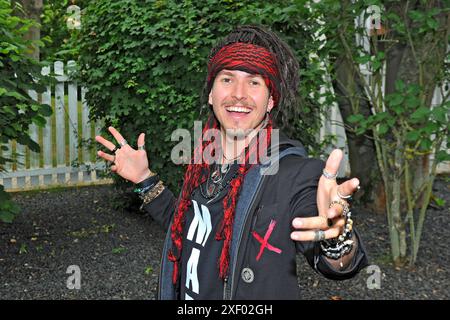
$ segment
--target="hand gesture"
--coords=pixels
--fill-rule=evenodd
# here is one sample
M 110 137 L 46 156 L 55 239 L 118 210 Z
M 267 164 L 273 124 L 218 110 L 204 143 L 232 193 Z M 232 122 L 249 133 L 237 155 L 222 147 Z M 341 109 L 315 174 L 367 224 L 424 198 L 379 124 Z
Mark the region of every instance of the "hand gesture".
M 345 218 L 343 214 L 344 205 L 348 206 L 346 199 L 358 189 L 359 181 L 356 177 L 338 185 L 335 179 L 343 154 L 341 150 L 335 148 L 327 160 L 324 172 L 319 181 L 317 193 L 317 205 L 319 213 L 317 217 L 295 218 L 292 223 L 293 227 L 303 231 L 295 231 L 291 233 L 291 239 L 298 241 L 320 241 L 325 239 L 336 238 L 341 234 L 345 223 Z
M 141 133 L 138 138 L 137 143 L 138 147 L 137 150 L 133 149 L 126 141 L 120 133 L 114 127 L 109 127 L 108 129 L 120 146 L 118 146 L 101 136 L 96 136 L 94 139 L 115 154 L 113 155 L 109 154 L 102 151 L 98 151 L 97 155 L 108 161 L 113 163 L 111 170 L 125 179 L 135 183 L 140 182 L 148 177 L 150 173 L 146 151 L 144 150 L 145 142 L 145 134 Z

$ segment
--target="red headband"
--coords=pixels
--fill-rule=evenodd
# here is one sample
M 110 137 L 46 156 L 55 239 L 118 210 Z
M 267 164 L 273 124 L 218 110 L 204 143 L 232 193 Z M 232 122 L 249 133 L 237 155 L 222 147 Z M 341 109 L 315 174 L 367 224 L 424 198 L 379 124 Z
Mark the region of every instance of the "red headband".
M 236 42 L 222 47 L 210 60 L 208 64 L 208 69 L 207 88 L 209 93 L 211 89 L 216 75 L 223 69 L 243 71 L 252 74 L 258 74 L 262 76 L 274 101 L 274 107 L 278 104 L 280 96 L 279 91 L 279 81 L 280 83 L 279 73 L 277 67 L 276 59 L 272 53 L 263 47 L 247 43 Z

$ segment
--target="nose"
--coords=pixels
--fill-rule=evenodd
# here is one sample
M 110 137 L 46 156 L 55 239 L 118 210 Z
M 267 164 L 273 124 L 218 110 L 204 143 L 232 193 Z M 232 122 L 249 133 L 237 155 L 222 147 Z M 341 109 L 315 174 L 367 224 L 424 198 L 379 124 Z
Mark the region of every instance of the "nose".
M 237 100 L 242 100 L 246 99 L 247 96 L 245 82 L 243 81 L 235 81 L 233 88 L 232 95 L 233 98 Z

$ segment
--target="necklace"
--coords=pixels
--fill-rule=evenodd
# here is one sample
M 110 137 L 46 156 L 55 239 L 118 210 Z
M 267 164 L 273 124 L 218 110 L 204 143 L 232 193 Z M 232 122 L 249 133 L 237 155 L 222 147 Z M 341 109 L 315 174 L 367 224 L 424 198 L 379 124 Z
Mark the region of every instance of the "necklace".
M 208 199 L 207 204 L 215 199 L 216 199 L 220 192 L 227 187 L 236 176 L 237 178 L 238 170 L 224 183 L 222 182 L 232 166 L 229 164 L 225 164 L 221 166 L 216 163 L 216 168 L 210 175 L 207 180 L 204 184 L 200 185 L 200 191 L 202 195 L 205 199 Z

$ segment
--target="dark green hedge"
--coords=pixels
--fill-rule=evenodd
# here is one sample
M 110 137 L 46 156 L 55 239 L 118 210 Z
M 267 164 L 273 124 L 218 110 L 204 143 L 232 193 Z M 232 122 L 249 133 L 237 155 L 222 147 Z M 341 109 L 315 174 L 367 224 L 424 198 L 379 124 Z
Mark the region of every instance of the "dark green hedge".
M 175 192 L 179 190 L 182 168 L 170 162 L 170 151 L 176 143 L 170 141 L 172 131 L 177 128 L 192 129 L 194 120 L 203 119 L 205 112 L 200 116 L 200 96 L 206 75 L 206 59 L 211 47 L 237 25 L 254 23 L 265 25 L 281 35 L 295 49 L 304 70 L 308 69 L 307 57 L 312 41 L 311 34 L 301 25 L 302 17 L 307 13 L 303 5 L 289 1 L 178 1 L 99 0 L 90 2 L 82 18 L 82 30 L 72 40 L 79 50 L 80 79 L 89 90 L 86 97 L 94 118 L 106 118 L 105 128 L 112 124 L 120 130 L 130 143 L 134 145 L 139 132 L 146 132 L 146 140 L 151 169 L 159 173 Z M 288 130 L 309 146 L 315 146 L 312 135 L 318 129 L 316 104 L 313 100 L 303 99 L 299 115 L 290 122 Z M 316 82 L 310 80 L 318 75 L 311 71 L 302 75 L 302 93 L 310 93 Z

